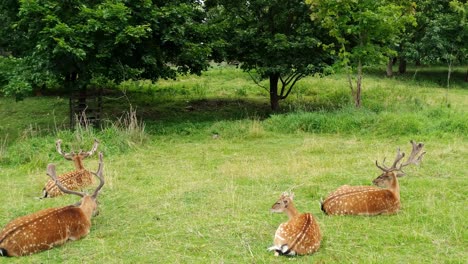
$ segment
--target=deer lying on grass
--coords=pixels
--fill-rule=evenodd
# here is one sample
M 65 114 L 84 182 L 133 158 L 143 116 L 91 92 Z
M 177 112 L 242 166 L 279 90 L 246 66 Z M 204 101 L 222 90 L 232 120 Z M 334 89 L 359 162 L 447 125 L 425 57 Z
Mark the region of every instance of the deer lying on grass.
M 400 208 L 400 196 L 398 178 L 404 175 L 402 168 L 412 164 L 419 164 L 425 152 L 418 155 L 422 150 L 424 146 L 421 142 L 417 144 L 411 140 L 412 147 L 412 151 L 407 161 L 403 163 L 398 164 L 404 158 L 405 154 L 398 149 L 396 157 L 391 167 L 386 167 L 382 162 L 382 166 L 376 161 L 376 166 L 384 172 L 380 176 L 373 180 L 373 184 L 377 186 L 352 186 L 344 185 L 328 195 L 328 196 L 322 203 L 321 207 L 324 212 L 329 215 L 367 215 L 369 216 L 383 214 L 393 214 L 398 212 Z
M 56 176 L 55 165 L 49 164 L 47 169 L 47 173 L 55 182 L 62 192 L 69 194 L 74 194 L 83 198 L 76 204 L 63 207 L 45 209 L 29 215 L 18 218 L 8 223 L 0 233 L 0 256 L 20 256 L 33 254 L 40 251 L 46 250 L 58 245 L 62 245 L 69 240 L 77 240 L 85 236 L 90 232 L 91 222 L 91 217 L 96 213 L 97 207 L 97 203 L 96 199 L 100 190 L 104 184 L 104 179 L 102 174 L 103 168 L 102 152 L 99 156 L 100 161 L 98 170 L 95 174 L 101 182 L 92 195 L 88 195 L 84 193 L 69 190 L 62 186 Z
M 83 160 L 92 155 L 96 151 L 99 144 L 99 140 L 95 140 L 92 149 L 89 151 L 85 152 L 81 150 L 77 153 L 73 152 L 69 153 L 64 153 L 61 148 L 62 140 L 56 140 L 56 146 L 57 152 L 62 155 L 65 159 L 73 161 L 75 166 L 75 170 L 61 175 L 58 177 L 63 186 L 71 190 L 79 190 L 93 184 L 94 182 L 94 178 L 90 172 L 84 168 L 83 164 Z M 50 198 L 62 195 L 63 194 L 53 181 L 49 179 L 44 188 L 42 198 Z
M 282 255 L 302 255 L 314 253 L 319 249 L 321 241 L 321 235 L 319 226 L 311 213 L 299 213 L 297 209 L 294 207 L 293 200 L 294 195 L 292 194 L 283 193 L 271 209 L 272 212 L 280 213 L 285 212 L 288 216 L 289 220 L 287 222 L 280 224 L 275 234 L 274 245 L 267 250 L 271 251 L 275 251 L 275 256 Z

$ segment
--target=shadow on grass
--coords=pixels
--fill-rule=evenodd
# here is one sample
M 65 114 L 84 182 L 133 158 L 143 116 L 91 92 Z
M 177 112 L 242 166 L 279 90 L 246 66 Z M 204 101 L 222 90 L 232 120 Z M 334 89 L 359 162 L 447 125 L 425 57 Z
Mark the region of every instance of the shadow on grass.
M 262 120 L 269 117 L 271 113 L 268 102 L 266 98 L 253 99 L 241 98 L 231 98 L 233 99 L 217 98 L 188 99 L 180 98 L 155 98 L 144 94 L 132 93 L 129 97 L 129 103 L 123 99 L 117 100 L 111 97 L 118 98 L 118 95 L 108 96 L 104 103 L 104 116 L 110 120 L 114 120 L 130 109 L 130 102 L 136 110 L 138 116 L 144 122 L 151 132 L 152 129 L 161 130 L 162 128 L 169 129 L 172 127 L 183 126 L 188 124 L 192 124 L 198 128 L 201 126 L 208 126 L 215 122 L 219 121 L 249 119 L 255 119 Z
M 412 66 L 408 67 L 406 72 L 402 74 L 395 70 L 393 74 L 396 79 L 403 81 L 410 81 L 431 84 L 438 87 L 443 88 L 447 87 L 448 70 L 447 66 Z M 458 66 L 453 69 L 450 78 L 450 87 L 465 89 L 468 89 L 468 65 L 463 66 Z M 368 69 L 366 73 L 376 78 L 386 78 L 385 74 L 385 69 L 377 69 Z M 394 68 L 398 66 L 394 66 Z

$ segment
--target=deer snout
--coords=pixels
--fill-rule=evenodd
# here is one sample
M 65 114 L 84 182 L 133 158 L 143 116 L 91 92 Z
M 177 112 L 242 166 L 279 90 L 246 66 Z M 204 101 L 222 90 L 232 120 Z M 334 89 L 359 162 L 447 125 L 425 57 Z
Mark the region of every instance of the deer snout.
M 100 214 L 100 210 L 98 204 L 99 206 L 99 202 L 97 201 L 96 200 L 96 204 L 94 208 L 93 209 L 92 216 L 95 217 L 93 216 L 98 216 Z
M 97 210 L 94 210 L 92 215 L 93 217 L 98 216 L 100 212 L 99 209 L 95 209 Z
M 372 182 L 374 185 L 379 186 L 379 181 L 376 180 L 378 179 L 374 179 Z
M 382 179 L 378 178 L 374 179 L 372 182 L 375 186 L 382 187 L 386 187 L 385 183 Z

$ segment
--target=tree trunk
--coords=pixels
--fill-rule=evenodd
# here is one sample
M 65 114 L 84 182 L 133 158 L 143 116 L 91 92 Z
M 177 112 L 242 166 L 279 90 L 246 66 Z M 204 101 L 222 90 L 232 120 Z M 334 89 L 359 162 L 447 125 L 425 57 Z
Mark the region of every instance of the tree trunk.
M 361 106 L 361 98 L 362 80 L 362 64 L 360 59 L 358 62 L 358 69 L 357 82 L 356 89 L 355 102 L 355 106 L 358 108 L 362 107 Z
M 407 65 L 406 59 L 404 57 L 400 57 L 399 60 L 399 66 L 398 70 L 400 74 L 402 74 L 406 73 L 406 69 Z
M 389 58 L 387 65 L 386 74 L 387 77 L 392 77 L 393 75 L 393 66 L 394 62 L 393 58 Z
M 271 109 L 276 112 L 277 111 L 279 110 L 279 102 L 280 98 L 278 94 L 278 88 L 279 74 L 275 73 L 274 74 L 270 74 L 269 78 L 270 80 L 270 101 Z

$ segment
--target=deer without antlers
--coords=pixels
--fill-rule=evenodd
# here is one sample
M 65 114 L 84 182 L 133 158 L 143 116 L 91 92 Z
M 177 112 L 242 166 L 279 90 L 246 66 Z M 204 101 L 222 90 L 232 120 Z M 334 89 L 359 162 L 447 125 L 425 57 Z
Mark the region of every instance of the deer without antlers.
M 47 169 L 47 173 L 55 182 L 62 192 L 69 194 L 74 194 L 80 196 L 81 200 L 76 204 L 63 207 L 45 209 L 29 215 L 18 218 L 8 223 L 0 233 L 0 256 L 20 256 L 33 254 L 40 251 L 46 250 L 58 245 L 62 245 L 69 240 L 77 240 L 85 236 L 90 232 L 91 222 L 91 217 L 96 213 L 97 207 L 97 197 L 104 184 L 103 171 L 103 165 L 102 152 L 99 156 L 100 161 L 98 171 L 94 174 L 99 178 L 100 183 L 91 196 L 87 194 L 66 189 L 56 177 L 55 165 L 49 164 Z
M 352 186 L 344 185 L 328 195 L 328 196 L 322 203 L 322 210 L 329 215 L 366 215 L 393 214 L 398 212 L 400 208 L 400 196 L 399 185 L 397 177 L 404 176 L 403 168 L 411 164 L 418 165 L 426 152 L 421 152 L 425 144 L 420 143 L 417 144 L 411 140 L 412 147 L 412 151 L 406 162 L 401 162 L 405 155 L 398 148 L 396 157 L 391 167 L 384 166 L 384 161 L 381 166 L 376 160 L 376 166 L 384 172 L 372 181 L 375 186 Z
M 73 152 L 68 153 L 64 153 L 61 148 L 62 141 L 60 139 L 56 141 L 56 148 L 58 153 L 62 155 L 65 159 L 73 161 L 75 166 L 75 170 L 61 175 L 59 177 L 60 182 L 68 189 L 73 190 L 79 190 L 93 184 L 94 182 L 94 178 L 90 172 L 84 168 L 83 164 L 83 160 L 88 157 L 92 155 L 96 151 L 99 144 L 99 140 L 95 139 L 93 146 L 91 150 L 86 152 L 81 150 L 77 153 Z M 49 179 L 44 188 L 42 198 L 50 198 L 58 196 L 64 194 L 60 190 L 55 184 L 53 180 Z
M 285 212 L 288 216 L 289 220 L 287 222 L 280 224 L 275 234 L 274 241 L 274 245 L 267 250 L 271 251 L 275 251 L 275 256 L 282 255 L 302 255 L 314 253 L 319 249 L 321 241 L 321 235 L 319 226 L 312 214 L 308 213 L 299 213 L 293 203 L 294 194 L 283 193 L 274 205 L 272 206 L 271 211 L 278 213 Z

